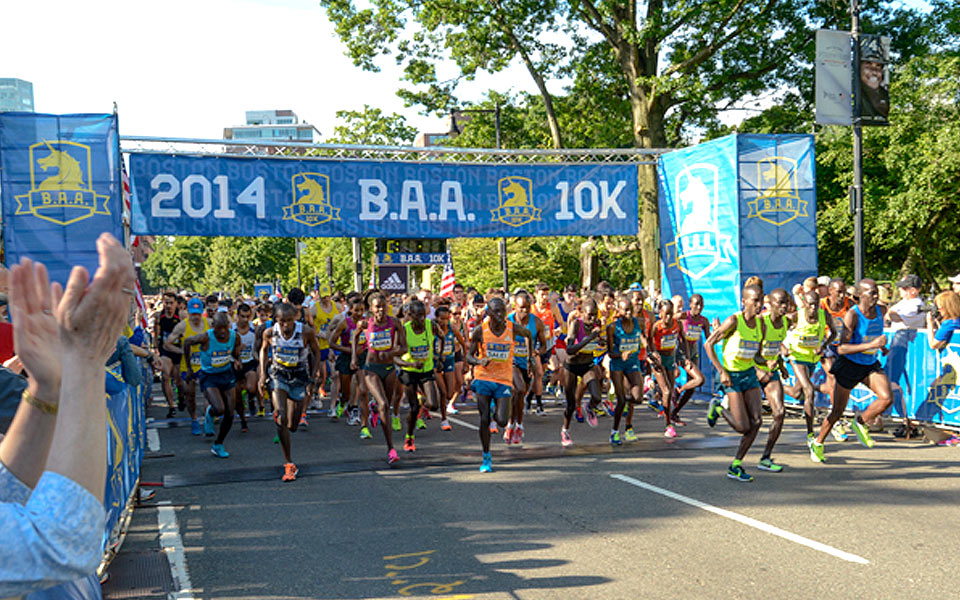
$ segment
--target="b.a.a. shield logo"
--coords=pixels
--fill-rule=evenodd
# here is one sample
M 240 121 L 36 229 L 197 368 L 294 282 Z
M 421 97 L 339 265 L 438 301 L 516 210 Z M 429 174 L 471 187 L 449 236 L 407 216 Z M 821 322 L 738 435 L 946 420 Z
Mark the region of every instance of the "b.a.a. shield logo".
M 541 220 L 542 210 L 534 206 L 533 199 L 533 187 L 531 178 L 516 176 L 509 176 L 499 179 L 498 184 L 498 190 L 499 208 L 491 210 L 493 221 L 498 221 L 512 227 L 518 227 L 531 222 Z
M 15 196 L 17 202 L 16 215 L 30 215 L 60 225 L 69 225 L 96 215 L 109 215 L 109 195 L 97 194 L 92 184 L 91 146 L 69 141 L 50 141 L 44 140 L 29 146 L 31 189 L 27 194 Z
M 800 199 L 796 176 L 797 160 L 778 156 L 763 159 L 758 162 L 758 197 L 748 203 L 750 210 L 747 218 L 757 218 L 777 226 L 781 226 L 797 218 L 807 216 L 807 201 Z
M 315 226 L 334 220 L 340 221 L 340 209 L 332 206 L 330 202 L 330 189 L 329 178 L 326 174 L 305 172 L 296 174 L 292 178 L 292 187 L 293 201 L 291 205 L 283 207 L 283 219 L 295 221 L 310 226 Z
M 732 264 L 733 249 L 730 235 L 721 233 L 719 207 L 719 174 L 717 166 L 707 163 L 698 163 L 686 167 L 676 176 L 675 183 L 676 204 L 674 210 L 679 226 L 675 234 L 675 240 L 665 245 L 668 267 L 674 267 L 693 279 L 698 280 L 705 276 L 720 264 Z

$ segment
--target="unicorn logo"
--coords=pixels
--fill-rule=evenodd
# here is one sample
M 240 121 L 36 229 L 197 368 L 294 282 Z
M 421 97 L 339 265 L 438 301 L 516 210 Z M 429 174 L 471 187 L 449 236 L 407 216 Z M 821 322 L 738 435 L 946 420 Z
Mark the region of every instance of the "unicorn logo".
M 31 192 L 15 197 L 18 204 L 15 215 L 30 215 L 57 224 L 67 226 L 97 214 L 110 215 L 107 205 L 109 195 L 96 194 L 92 186 L 92 164 L 90 147 L 76 142 L 43 140 L 29 147 Z M 43 178 L 38 182 L 38 176 Z
M 531 178 L 516 176 L 509 176 L 499 179 L 498 184 L 499 208 L 491 210 L 492 220 L 501 222 L 512 227 L 518 227 L 533 221 L 540 221 L 542 210 L 533 205 L 533 186 Z
M 707 163 L 699 163 L 685 167 L 676 177 L 674 189 L 678 190 L 675 211 L 679 224 L 674 241 L 665 244 L 668 267 L 674 267 L 695 280 L 699 280 L 722 263 L 732 264 L 732 257 L 735 253 L 729 235 L 721 233 L 719 225 L 719 171 L 717 166 Z
M 292 220 L 311 227 L 334 220 L 340 221 L 340 209 L 332 206 L 330 202 L 330 191 L 329 176 L 318 173 L 298 173 L 292 177 L 293 203 L 283 208 L 283 220 Z
M 750 210 L 747 218 L 758 218 L 779 227 L 799 217 L 808 217 L 806 209 L 808 202 L 800 198 L 796 178 L 797 160 L 776 156 L 758 161 L 758 197 L 748 203 Z

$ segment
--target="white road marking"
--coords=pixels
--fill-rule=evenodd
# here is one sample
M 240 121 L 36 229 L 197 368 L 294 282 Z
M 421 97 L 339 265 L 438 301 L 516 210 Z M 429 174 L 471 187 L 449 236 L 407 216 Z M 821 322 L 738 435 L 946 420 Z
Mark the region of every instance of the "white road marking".
M 869 564 L 869 560 L 804 537 L 740 514 L 704 503 L 700 501 L 621 474 L 611 474 L 611 477 L 635 486 L 667 497 L 741 523 L 768 533 L 850 562 L 861 564 Z
M 149 451 L 154 452 L 158 452 L 160 449 L 160 440 L 158 431 L 152 428 L 146 430 L 147 443 Z
M 474 430 L 479 430 L 479 426 L 473 424 L 469 422 L 449 416 L 448 417 L 448 421 L 468 428 Z
M 158 503 L 157 517 L 160 534 L 159 541 L 161 549 L 167 556 L 176 590 L 171 597 L 180 600 L 194 600 L 194 591 L 190 579 L 186 561 L 185 554 L 175 510 L 167 501 Z

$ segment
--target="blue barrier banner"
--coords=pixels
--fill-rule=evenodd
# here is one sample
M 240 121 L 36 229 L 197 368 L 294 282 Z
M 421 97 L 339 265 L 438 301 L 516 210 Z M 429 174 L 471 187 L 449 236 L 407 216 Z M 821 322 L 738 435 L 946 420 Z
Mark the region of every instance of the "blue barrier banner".
M 119 147 L 116 115 L 54 115 L 9 112 L 0 114 L 0 191 L 2 196 L 3 228 L 7 265 L 26 257 L 45 263 L 53 281 L 65 282 L 73 265 L 83 265 L 92 275 L 98 264 L 95 242 L 100 233 L 108 232 L 122 240 Z
M 729 136 L 661 156 L 658 165 L 659 185 L 660 231 L 663 277 L 663 290 L 665 295 L 679 294 L 687 298 L 695 292 L 704 295 L 704 316 L 723 318 L 739 309 L 740 285 L 737 159 L 736 136 Z
M 637 165 L 493 165 L 249 158 L 198 157 L 131 153 L 130 170 L 133 192 L 131 230 L 137 234 L 219 236 L 423 238 L 594 235 L 635 235 L 638 230 L 638 178 Z

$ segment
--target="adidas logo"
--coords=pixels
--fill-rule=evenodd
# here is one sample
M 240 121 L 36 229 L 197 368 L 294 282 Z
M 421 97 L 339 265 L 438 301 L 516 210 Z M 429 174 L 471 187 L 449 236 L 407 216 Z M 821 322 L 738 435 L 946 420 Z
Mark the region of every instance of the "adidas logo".
M 391 290 L 406 291 L 406 286 L 400 278 L 398 274 L 394 271 L 385 281 L 381 281 L 380 288 L 387 290 Z

